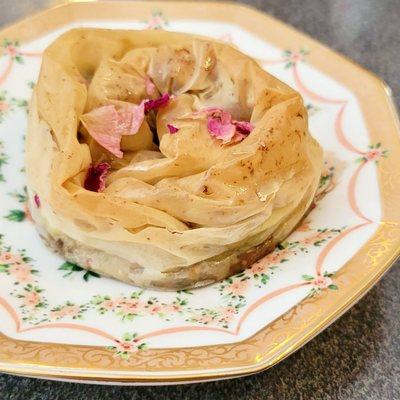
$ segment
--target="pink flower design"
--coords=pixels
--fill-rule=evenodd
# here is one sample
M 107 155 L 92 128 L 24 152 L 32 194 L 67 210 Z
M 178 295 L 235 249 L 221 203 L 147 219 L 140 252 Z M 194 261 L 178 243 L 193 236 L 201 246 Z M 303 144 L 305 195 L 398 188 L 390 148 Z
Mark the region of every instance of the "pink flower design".
M 6 102 L 2 101 L 0 101 L 0 113 L 2 112 L 6 112 L 10 109 L 10 105 Z
M 380 159 L 382 155 L 382 150 L 375 148 L 373 149 L 372 149 L 368 152 L 365 155 L 366 160 L 369 161 L 376 161 Z
M 14 254 L 10 252 L 4 252 L 0 254 L 0 264 L 11 264 L 22 263 L 23 261 L 20 255 L 18 254 Z
M 324 232 L 319 232 L 315 234 L 305 238 L 302 241 L 301 239 L 301 243 L 308 245 L 313 244 L 316 242 L 323 240 L 329 236 L 330 234 L 329 230 Z
M 287 249 L 285 249 L 281 250 L 275 251 L 267 255 L 263 260 L 264 260 L 269 264 L 275 264 L 279 263 L 291 254 L 291 251 Z
M 153 29 L 162 26 L 163 22 L 163 20 L 159 17 L 154 17 L 150 19 L 148 23 L 148 28 L 151 29 Z
M 152 14 L 152 15 L 147 22 L 147 28 L 150 29 L 163 29 L 165 25 L 169 24 L 168 23 L 164 17 L 161 11 L 154 11 Z
M 300 49 L 299 51 L 285 50 L 283 53 L 283 59 L 286 63 L 284 68 L 289 68 L 294 66 L 300 62 L 305 60 L 305 57 L 308 53 L 308 51 L 304 49 Z
M 231 320 L 233 320 L 232 319 L 236 313 L 236 309 L 234 307 L 230 306 L 227 307 L 222 310 L 221 320 L 222 319 L 227 322 Z
M 68 316 L 73 317 L 78 315 L 80 310 L 79 306 L 75 305 L 66 305 L 68 306 L 64 306 L 61 310 L 61 314 L 64 318 L 64 316 Z
M 148 310 L 150 315 L 159 314 L 164 312 L 162 311 L 165 311 L 161 305 L 156 304 L 151 306 L 150 307 Z
M 28 307 L 33 308 L 40 303 L 41 297 L 39 293 L 35 292 L 27 292 L 23 297 L 23 301 L 24 305 Z
M 298 52 L 293 52 L 290 57 L 290 60 L 295 63 L 297 63 L 297 62 L 302 60 L 302 55 Z
M 117 353 L 118 352 L 131 352 L 135 350 L 136 349 L 136 345 L 134 341 L 132 342 L 115 340 L 116 346 Z
M 7 44 L 6 51 L 12 58 L 16 56 L 17 54 L 18 56 L 18 51 L 16 47 L 12 44 L 9 44 L 8 46 Z
M 182 311 L 182 306 L 179 304 L 173 304 L 169 306 L 169 308 L 171 312 L 171 313 L 178 312 Z
M 182 310 L 182 306 L 179 304 L 164 304 L 166 305 L 161 305 L 156 307 L 156 313 L 166 314 L 167 315 L 177 313 L 181 311 Z
M 328 286 L 332 285 L 333 282 L 331 278 L 322 276 L 319 276 L 313 280 L 312 283 L 312 284 L 316 286 L 320 289 L 324 289 L 328 288 Z
M 50 314 L 50 319 L 58 319 L 62 317 L 61 311 L 59 310 L 54 310 L 56 311 L 51 311 Z
M 23 210 L 25 214 L 25 219 L 26 217 L 29 221 L 33 222 L 33 221 L 29 207 L 27 202 L 26 202 L 23 207 Z
M 229 293 L 233 295 L 238 295 L 236 296 L 243 295 L 247 290 L 249 285 L 247 280 L 236 280 L 231 284 L 226 287 L 225 290 Z
M 118 304 L 117 302 L 110 299 L 111 300 L 106 300 L 101 304 L 102 308 L 106 309 L 108 311 L 114 311 Z
M 196 318 L 197 322 L 204 324 L 208 324 L 208 323 L 212 322 L 213 318 L 212 315 L 208 314 L 204 314 L 206 315 L 201 315 Z
M 78 305 L 68 304 L 58 309 L 52 310 L 49 316 L 53 319 L 57 319 L 65 317 L 73 317 L 71 318 L 78 316 L 80 312 L 80 309 Z
M 127 332 L 122 336 L 122 340 L 114 339 L 115 346 L 107 347 L 110 349 L 115 351 L 114 355 L 122 358 L 123 359 L 128 359 L 131 353 L 135 351 L 142 350 L 146 347 L 145 343 L 138 344 L 137 333 L 131 333 Z
M 359 163 L 362 162 L 373 162 L 378 163 L 379 160 L 383 157 L 387 157 L 388 155 L 388 150 L 385 150 L 381 148 L 381 144 L 380 142 L 373 145 L 368 146 L 368 151 L 362 153 L 362 157 L 361 157 L 355 160 Z
M 26 264 L 21 263 L 23 264 L 12 264 L 9 269 L 9 273 L 14 276 L 18 283 L 31 283 L 32 281 L 31 267 Z
M 121 301 L 119 301 L 117 306 L 123 313 L 128 314 L 136 314 L 139 310 L 141 306 L 140 302 L 136 299 L 124 299 Z
M 256 262 L 256 263 L 252 265 L 252 266 L 249 270 L 250 273 L 254 275 L 260 274 L 264 272 L 265 272 L 265 264 L 260 262 Z

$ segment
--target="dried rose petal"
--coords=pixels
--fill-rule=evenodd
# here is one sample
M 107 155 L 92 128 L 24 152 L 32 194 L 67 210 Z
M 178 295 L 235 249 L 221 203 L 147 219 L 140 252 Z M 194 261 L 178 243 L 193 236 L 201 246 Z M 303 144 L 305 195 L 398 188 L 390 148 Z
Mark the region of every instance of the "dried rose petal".
M 87 190 L 97 192 L 102 192 L 105 188 L 105 179 L 108 172 L 111 167 L 109 163 L 103 162 L 96 165 L 91 165 L 88 170 L 84 183 L 84 188 Z
M 167 92 L 160 97 L 154 100 L 148 100 L 144 102 L 144 110 L 146 114 L 152 110 L 153 110 L 157 111 L 158 109 L 167 105 L 170 99 L 170 96 Z
M 232 119 L 230 113 L 220 110 L 214 109 L 216 110 L 208 111 L 207 127 L 211 136 L 221 140 L 225 143 L 230 142 L 233 137 L 235 133 L 236 128 L 234 124 L 232 124 Z
M 203 110 L 202 112 L 207 114 L 207 125 L 210 135 L 223 141 L 224 144 L 231 143 L 236 143 L 241 141 L 250 134 L 254 127 L 250 122 L 244 121 L 237 121 L 233 120 L 231 114 L 220 108 L 214 107 Z M 200 112 L 196 113 L 197 116 Z
M 174 134 L 178 132 L 179 130 L 180 129 L 171 124 L 167 124 L 167 128 L 168 128 L 170 134 Z
M 119 126 L 122 135 L 132 135 L 137 133 L 144 119 L 144 102 L 142 101 L 139 105 L 129 104 L 123 108 L 118 111 L 119 119 Z
M 156 92 L 156 87 L 149 76 L 146 76 L 145 81 L 145 87 L 147 95 L 151 96 L 152 95 Z
M 237 132 L 241 134 L 246 136 L 250 134 L 254 128 L 254 125 L 249 122 L 245 121 L 233 121 L 233 123 L 236 127 Z
M 122 135 L 132 135 L 137 133 L 144 119 L 144 101 L 138 105 L 129 104 L 117 111 L 114 105 L 108 105 L 99 107 L 81 116 L 81 120 L 91 136 L 101 145 L 117 157 L 122 158 L 123 154 L 120 148 L 120 144 Z
M 41 205 L 39 196 L 37 195 L 39 194 L 35 194 L 34 197 L 34 201 L 37 208 L 40 208 Z
M 240 142 L 245 139 L 248 135 L 247 134 L 243 134 L 239 132 L 236 130 L 234 135 L 232 139 L 231 138 L 231 143 L 236 143 Z

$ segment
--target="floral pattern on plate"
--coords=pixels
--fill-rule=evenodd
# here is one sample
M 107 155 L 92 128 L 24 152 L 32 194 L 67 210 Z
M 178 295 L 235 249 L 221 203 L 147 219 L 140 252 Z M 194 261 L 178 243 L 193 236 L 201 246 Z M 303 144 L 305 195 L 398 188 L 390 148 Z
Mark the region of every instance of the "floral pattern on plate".
M 2 218 L 0 226 L 0 302 L 13 324 L 5 326 L 5 332 L 18 338 L 20 334 L 35 340 L 58 342 L 64 332 L 74 331 L 82 333 L 82 338 L 74 337 L 71 341 L 77 344 L 87 344 L 87 335 L 99 338 L 101 345 L 125 361 L 137 351 L 158 347 L 167 348 L 171 345 L 209 345 L 243 340 L 287 311 L 302 299 L 332 294 L 341 290 L 335 275 L 351 256 L 371 237 L 380 222 L 378 189 L 359 187 L 363 175 L 374 181 L 378 161 L 391 155 L 379 142 L 371 144 L 357 101 L 348 89 L 320 74 L 307 63 L 312 51 L 305 47 L 280 50 L 265 44 L 262 51 L 247 40 L 246 51 L 259 60 L 264 67 L 301 92 L 308 110 L 311 130 L 323 144 L 327 151 L 326 164 L 311 212 L 293 234 L 272 252 L 243 272 L 204 289 L 166 293 L 139 289 L 105 278 L 62 260 L 45 248 L 35 230 L 29 215 L 23 167 L 23 140 L 28 100 L 36 78 L 45 42 L 32 42 L 26 49 L 19 42 L 5 39 L 0 64 L 0 214 Z M 134 28 L 185 30 L 182 24 L 160 11 L 153 11 L 148 18 L 126 26 Z M 215 21 L 215 27 L 207 32 L 213 37 L 241 46 L 245 37 L 240 29 L 226 29 Z M 194 33 L 202 33 L 204 28 L 199 21 L 189 29 Z M 24 90 L 14 91 L 14 84 L 24 76 Z M 349 127 L 361 134 L 356 138 L 351 135 Z M 373 201 L 365 201 L 365 193 L 369 193 Z M 46 44 L 55 38 L 51 35 L 45 39 Z M 7 135 L 10 129 L 14 135 L 11 141 Z M 364 232 L 355 238 L 352 232 Z M 346 254 L 342 242 L 350 248 Z M 334 204 L 336 215 L 330 215 Z M 312 83 L 315 76 L 320 84 Z

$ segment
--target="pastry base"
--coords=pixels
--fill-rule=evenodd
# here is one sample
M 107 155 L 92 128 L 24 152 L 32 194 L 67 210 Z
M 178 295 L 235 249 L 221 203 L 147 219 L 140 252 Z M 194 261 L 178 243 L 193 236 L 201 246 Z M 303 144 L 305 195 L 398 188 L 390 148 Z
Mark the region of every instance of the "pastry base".
M 172 268 L 166 271 L 159 273 L 159 277 L 149 280 L 148 274 L 143 273 L 143 268 L 120 257 L 92 247 L 77 241 L 63 233 L 52 234 L 47 230 L 39 211 L 31 206 L 31 214 L 40 235 L 47 245 L 66 260 L 83 268 L 139 287 L 163 290 L 178 290 L 196 288 L 212 284 L 242 271 L 272 251 L 275 247 L 276 242 L 270 237 L 261 239 L 261 243 L 254 245 L 245 244 L 240 248 L 231 251 L 189 266 Z

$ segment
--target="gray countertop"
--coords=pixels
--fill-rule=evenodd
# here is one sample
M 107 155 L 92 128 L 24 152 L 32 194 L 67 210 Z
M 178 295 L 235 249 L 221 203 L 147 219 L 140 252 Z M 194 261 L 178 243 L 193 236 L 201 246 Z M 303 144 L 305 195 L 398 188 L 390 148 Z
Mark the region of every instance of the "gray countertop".
M 296 353 L 273 368 L 260 374 L 235 380 L 170 387 L 121 387 L 74 384 L 0 375 L 0 399 L 52 399 L 153 399 L 260 399 L 360 399 L 365 400 L 376 399 L 383 400 L 400 399 L 400 270 L 398 261 L 378 284 L 355 306 L 334 324 Z M 271 14 L 344 54 L 379 75 L 391 86 L 398 109 L 400 104 L 400 0 L 249 0 L 243 1 Z M 48 3 L 42 0 L 0 0 L 0 26 L 8 23 Z

